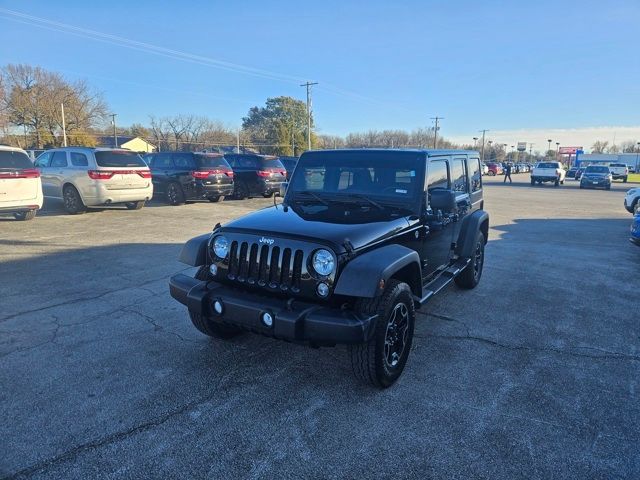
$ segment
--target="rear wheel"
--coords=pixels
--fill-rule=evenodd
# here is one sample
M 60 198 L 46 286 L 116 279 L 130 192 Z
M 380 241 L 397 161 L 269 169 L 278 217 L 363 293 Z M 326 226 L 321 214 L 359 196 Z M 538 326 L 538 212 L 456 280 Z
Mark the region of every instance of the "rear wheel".
M 249 191 L 247 186 L 245 182 L 241 181 L 237 181 L 234 185 L 234 198 L 237 200 L 242 200 L 249 197 Z
M 455 279 L 456 284 L 461 288 L 466 289 L 474 289 L 478 284 L 482 274 L 484 262 L 485 239 L 482 232 L 478 231 L 476 235 L 474 246 L 474 250 L 469 263 L 467 266 Z
M 37 210 L 33 209 L 26 212 L 17 212 L 13 214 L 14 218 L 17 220 L 21 221 L 25 221 L 32 220 L 36 215 Z
M 556 187 L 559 186 L 560 182 L 559 177 L 555 180 L 554 184 Z
M 86 207 L 83 202 L 76 188 L 71 185 L 66 185 L 63 190 L 63 199 L 65 208 L 68 213 L 73 215 L 85 213 L 86 211 Z
M 208 197 L 209 202 L 215 203 L 220 201 L 224 200 L 225 197 L 223 196 L 211 196 L 213 197 Z
M 379 388 L 386 388 L 392 385 L 401 375 L 406 363 L 411 347 L 415 321 L 415 309 L 413 297 L 409 286 L 405 283 L 394 280 L 390 280 L 383 294 L 379 297 L 358 299 L 355 307 L 358 312 L 369 316 L 378 314 L 372 338 L 367 343 L 349 346 L 349 353 L 353 370 L 356 377 L 363 382 Z
M 181 187 L 177 183 L 173 182 L 168 185 L 167 190 L 166 196 L 168 204 L 175 206 L 184 203 L 184 194 Z
M 139 210 L 143 208 L 145 204 L 145 203 L 144 199 L 143 201 L 129 202 L 125 203 L 126 208 L 130 210 Z
M 213 321 L 210 317 L 204 316 L 194 311 L 189 310 L 189 316 L 194 326 L 202 333 L 213 338 L 220 339 L 230 339 L 242 333 L 242 330 L 236 327 Z M 198 271 L 195 276 L 196 279 L 201 280 L 207 280 L 207 269 L 203 266 Z
M 490 176 L 494 176 L 497 174 L 493 171 L 489 171 L 487 175 Z

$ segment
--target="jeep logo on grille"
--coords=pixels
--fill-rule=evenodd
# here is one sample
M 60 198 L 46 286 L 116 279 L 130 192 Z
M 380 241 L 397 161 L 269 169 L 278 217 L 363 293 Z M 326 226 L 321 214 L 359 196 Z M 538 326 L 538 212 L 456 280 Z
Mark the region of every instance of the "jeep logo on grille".
M 259 239 L 259 243 L 264 244 L 266 244 L 270 246 L 274 244 L 275 240 L 270 238 L 262 237 Z

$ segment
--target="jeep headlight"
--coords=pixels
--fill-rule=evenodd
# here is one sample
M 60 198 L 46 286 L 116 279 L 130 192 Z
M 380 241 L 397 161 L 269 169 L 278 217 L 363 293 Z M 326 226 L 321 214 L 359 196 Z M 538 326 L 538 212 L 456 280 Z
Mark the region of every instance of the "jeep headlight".
M 319 249 L 313 254 L 312 261 L 312 267 L 319 275 L 326 276 L 330 275 L 334 271 L 335 267 L 335 263 L 334 256 L 327 250 L 323 249 Z
M 216 256 L 223 259 L 227 256 L 229 249 L 229 242 L 227 238 L 221 235 L 214 238 L 213 244 L 213 249 Z

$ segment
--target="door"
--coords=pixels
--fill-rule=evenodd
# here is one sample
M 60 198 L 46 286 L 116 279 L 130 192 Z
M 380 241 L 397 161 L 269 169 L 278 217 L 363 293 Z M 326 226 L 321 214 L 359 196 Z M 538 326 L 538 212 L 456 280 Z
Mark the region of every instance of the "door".
M 456 195 L 457 211 L 453 218 L 452 242 L 456 242 L 465 216 L 471 212 L 472 206 L 470 191 L 470 185 L 468 171 L 467 156 L 455 156 L 452 161 L 450 166 L 451 174 L 451 180 L 452 188 Z
M 483 168 L 478 157 L 469 157 L 468 162 L 469 182 L 470 192 L 471 212 L 483 208 L 483 195 L 482 174 Z
M 154 189 L 154 194 L 166 194 L 166 187 L 173 170 L 173 164 L 169 153 L 158 153 L 153 155 L 149 162 L 149 164 L 152 176 L 152 181 Z
M 449 212 L 435 211 L 430 207 L 430 194 L 436 190 L 451 190 L 450 157 L 436 157 L 427 159 L 426 189 L 427 191 L 425 219 L 426 232 L 423 247 L 423 275 L 425 279 L 436 274 L 441 267 L 448 265 L 451 254 L 452 230 L 452 219 Z
M 191 172 L 195 169 L 195 163 L 193 160 L 191 153 L 173 153 L 172 156 L 173 166 L 173 170 L 170 176 L 172 180 L 177 181 L 181 186 L 186 199 L 194 198 L 196 195 L 196 185 L 195 180 Z
M 62 198 L 62 189 L 68 170 L 67 151 L 54 151 L 52 157 L 50 165 L 48 168 L 49 181 L 52 197 Z
M 51 175 L 49 170 L 52 156 L 53 152 L 45 152 L 38 157 L 35 163 L 36 168 L 40 171 L 42 187 L 44 196 L 52 197 L 51 180 Z

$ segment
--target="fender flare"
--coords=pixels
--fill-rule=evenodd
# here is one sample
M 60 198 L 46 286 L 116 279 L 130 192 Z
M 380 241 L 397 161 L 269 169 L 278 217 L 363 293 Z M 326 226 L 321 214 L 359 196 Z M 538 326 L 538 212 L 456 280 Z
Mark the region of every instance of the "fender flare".
M 179 257 L 179 261 L 188 265 L 197 266 L 205 265 L 207 262 L 207 249 L 209 240 L 211 236 L 211 233 L 207 233 L 188 240 L 182 248 Z
M 483 210 L 477 210 L 464 218 L 463 221 L 456 244 L 455 252 L 459 257 L 468 258 L 472 256 L 475 245 L 475 233 L 481 230 L 485 238 L 485 245 L 488 240 L 489 216 L 487 212 Z
M 409 284 L 414 295 L 419 298 L 422 294 L 420 258 L 417 252 L 401 245 L 393 244 L 372 250 L 356 257 L 347 263 L 339 276 L 334 292 L 335 294 L 353 297 L 360 297 L 371 298 L 382 294 L 383 289 L 380 289 L 380 280 L 384 280 L 384 284 L 392 277 L 400 272 L 402 280 Z

